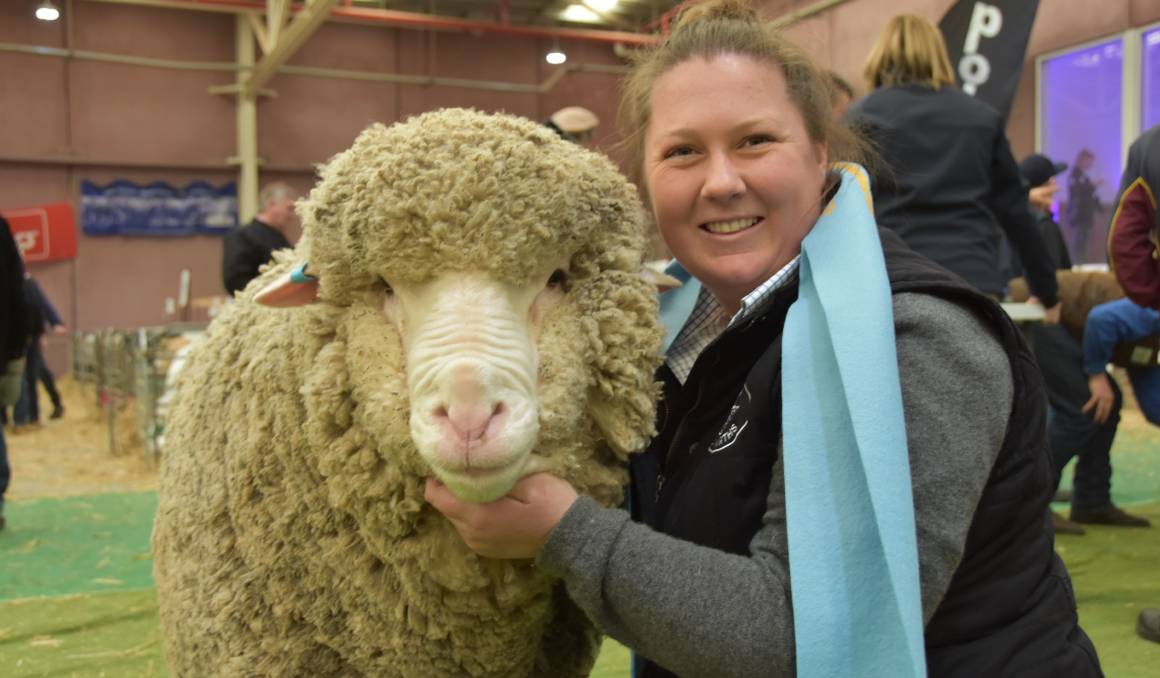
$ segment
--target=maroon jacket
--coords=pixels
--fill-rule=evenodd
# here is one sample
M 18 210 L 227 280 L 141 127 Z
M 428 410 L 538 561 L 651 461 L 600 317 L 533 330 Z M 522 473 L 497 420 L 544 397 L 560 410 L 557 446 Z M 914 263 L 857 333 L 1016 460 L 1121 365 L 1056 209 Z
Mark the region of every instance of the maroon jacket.
M 1160 310 L 1160 250 L 1157 245 L 1158 218 L 1156 192 L 1160 187 L 1160 124 L 1145 132 L 1131 145 L 1108 237 L 1108 252 L 1109 264 L 1128 297 L 1139 305 Z

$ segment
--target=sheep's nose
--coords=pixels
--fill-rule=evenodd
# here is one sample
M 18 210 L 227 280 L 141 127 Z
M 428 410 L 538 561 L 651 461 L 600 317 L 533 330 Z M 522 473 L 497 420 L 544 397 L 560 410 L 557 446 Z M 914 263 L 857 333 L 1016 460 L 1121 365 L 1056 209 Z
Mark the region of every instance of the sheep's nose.
M 492 421 L 502 415 L 505 408 L 503 402 L 497 402 L 490 406 L 480 403 L 453 402 L 448 405 L 439 405 L 433 413 L 434 419 L 442 426 L 449 428 L 459 442 L 466 443 L 477 441 L 484 437 Z
M 506 411 L 503 401 L 493 400 L 489 397 L 479 367 L 469 364 L 460 364 L 451 368 L 447 376 L 448 380 L 444 400 L 433 409 L 432 416 L 435 421 L 461 443 L 471 443 L 484 437 L 492 423 Z

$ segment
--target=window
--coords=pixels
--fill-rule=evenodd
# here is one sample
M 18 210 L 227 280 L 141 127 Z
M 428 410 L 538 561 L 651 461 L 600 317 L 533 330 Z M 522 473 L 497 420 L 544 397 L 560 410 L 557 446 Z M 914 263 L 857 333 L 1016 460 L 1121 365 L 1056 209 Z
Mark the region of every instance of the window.
M 1106 257 L 1105 246 L 1107 227 L 1111 217 L 1111 203 L 1115 200 L 1121 171 L 1121 158 L 1124 141 L 1122 130 L 1124 52 L 1122 38 L 1116 38 L 1049 57 L 1041 61 L 1041 151 L 1054 161 L 1068 163 L 1068 169 L 1056 178 L 1061 188 L 1057 196 L 1057 217 L 1074 263 L 1104 262 Z
M 1160 123 L 1160 26 L 1141 32 L 1141 100 L 1142 104 L 1141 119 L 1141 131 L 1145 130 Z

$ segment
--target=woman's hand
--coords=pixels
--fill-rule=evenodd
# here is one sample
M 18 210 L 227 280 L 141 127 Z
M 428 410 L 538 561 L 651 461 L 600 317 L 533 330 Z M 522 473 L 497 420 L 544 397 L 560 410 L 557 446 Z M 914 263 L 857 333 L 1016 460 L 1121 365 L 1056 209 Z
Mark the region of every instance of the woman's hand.
M 573 487 L 566 481 L 546 473 L 537 473 L 521 479 L 506 497 L 484 504 L 466 502 L 457 498 L 436 478 L 428 478 L 425 490 L 425 499 L 450 520 L 471 550 L 484 557 L 506 559 L 529 559 L 537 556 L 551 533 L 578 496 Z

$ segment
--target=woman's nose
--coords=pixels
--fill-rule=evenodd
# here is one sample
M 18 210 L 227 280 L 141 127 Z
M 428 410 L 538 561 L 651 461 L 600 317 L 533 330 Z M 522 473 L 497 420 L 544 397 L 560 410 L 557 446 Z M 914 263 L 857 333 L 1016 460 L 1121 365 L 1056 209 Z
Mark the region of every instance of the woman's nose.
M 728 200 L 736 197 L 744 191 L 745 185 L 737 166 L 727 155 L 722 154 L 711 158 L 707 166 L 707 171 L 702 188 L 702 197 L 714 200 Z

